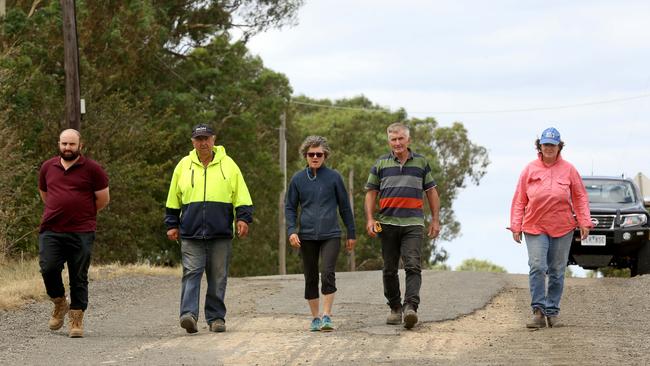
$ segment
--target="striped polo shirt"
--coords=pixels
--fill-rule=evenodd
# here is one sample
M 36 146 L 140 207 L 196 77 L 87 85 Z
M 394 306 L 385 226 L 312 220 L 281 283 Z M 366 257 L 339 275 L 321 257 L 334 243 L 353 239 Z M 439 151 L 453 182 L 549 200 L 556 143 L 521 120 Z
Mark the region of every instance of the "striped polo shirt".
M 423 192 L 436 187 L 429 164 L 424 156 L 412 152 L 409 148 L 409 156 L 404 165 L 401 165 L 397 157 L 392 153 L 380 157 L 371 169 L 365 189 L 379 191 L 379 198 L 380 210 L 376 218 L 380 223 L 401 226 L 419 225 L 424 227 L 423 202 Z

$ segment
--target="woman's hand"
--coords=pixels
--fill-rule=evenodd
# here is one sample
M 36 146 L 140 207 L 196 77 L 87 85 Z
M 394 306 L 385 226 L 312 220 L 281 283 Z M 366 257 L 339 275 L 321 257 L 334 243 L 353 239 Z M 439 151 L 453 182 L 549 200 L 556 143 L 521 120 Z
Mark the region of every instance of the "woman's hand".
M 354 248 L 356 243 L 356 239 L 348 239 L 346 242 L 346 250 L 351 253 Z
M 289 236 L 289 241 L 291 246 L 295 248 L 300 248 L 301 244 L 298 234 L 294 233 Z

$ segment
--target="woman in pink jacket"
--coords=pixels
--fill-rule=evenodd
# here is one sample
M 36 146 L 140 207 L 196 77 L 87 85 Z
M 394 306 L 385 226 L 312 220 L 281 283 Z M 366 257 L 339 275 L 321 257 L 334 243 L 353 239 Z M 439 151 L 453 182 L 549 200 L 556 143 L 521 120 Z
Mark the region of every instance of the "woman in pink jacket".
M 527 165 L 521 173 L 512 202 L 510 230 L 516 242 L 521 244 L 522 232 L 525 237 L 529 260 L 529 283 L 532 301 L 531 305 L 533 313 L 532 321 L 526 325 L 530 328 L 541 328 L 547 326 L 559 326 L 559 305 L 563 290 L 565 272 L 574 229 L 579 226 L 581 239 L 586 239 L 592 226 L 590 215 L 588 197 L 582 179 L 573 165 L 562 159 L 560 153 L 564 145 L 557 130 L 551 127 L 544 130 L 540 139 L 535 141 L 539 157 Z M 545 282 L 548 276 L 548 288 Z

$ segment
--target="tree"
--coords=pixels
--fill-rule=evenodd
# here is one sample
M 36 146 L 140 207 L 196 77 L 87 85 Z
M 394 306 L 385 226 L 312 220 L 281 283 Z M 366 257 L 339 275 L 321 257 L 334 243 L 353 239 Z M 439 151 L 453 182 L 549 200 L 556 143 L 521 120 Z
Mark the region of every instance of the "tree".
M 466 271 L 481 272 L 504 273 L 508 272 L 502 267 L 494 264 L 486 260 L 482 260 L 471 258 L 463 261 L 460 265 L 455 268 L 456 271 Z
M 381 252 L 379 240 L 370 240 L 363 234 L 365 226 L 365 215 L 363 211 L 364 189 L 369 170 L 376 158 L 389 152 L 385 128 L 392 122 L 403 121 L 411 128 L 412 149 L 426 156 L 429 160 L 441 199 L 440 217 L 442 228 L 441 239 L 449 240 L 458 235 L 461 225 L 455 220 L 451 205 L 459 190 L 465 186 L 466 180 L 470 179 L 474 184 L 478 184 L 489 162 L 486 150 L 470 141 L 462 124 L 456 123 L 450 127 L 440 127 L 433 118 L 418 119 L 408 117 L 405 110 L 390 111 L 374 104 L 364 96 L 333 101 L 327 100 L 313 100 L 306 97 L 293 98 L 295 102 L 289 129 L 288 146 L 290 162 L 287 166 L 296 170 L 304 166 L 304 159 L 297 154 L 299 144 L 309 134 L 323 135 L 329 140 L 333 153 L 326 163 L 346 176 L 351 169 L 355 171 L 354 179 L 355 223 L 359 233 L 356 255 L 359 269 L 381 269 Z M 445 262 L 448 253 L 441 248 L 437 248 L 435 241 L 426 239 L 423 245 L 423 258 L 426 265 Z
M 258 208 L 250 235 L 254 238 L 235 245 L 236 258 L 232 270 L 235 274 L 271 273 L 275 265 L 265 265 L 274 254 L 270 237 L 277 237 L 259 223 L 277 222 L 276 205 L 278 188 L 252 184 L 257 181 L 279 181 L 279 170 L 275 163 L 276 141 L 270 138 L 291 92 L 286 77 L 265 68 L 261 60 L 248 54 L 244 41 L 259 31 L 292 23 L 301 1 L 258 0 L 230 1 L 129 0 L 120 1 L 77 1 L 82 96 L 87 100 L 87 112 L 82 123 L 85 153 L 101 162 L 109 172 L 112 200 L 110 206 L 100 214 L 94 260 L 99 261 L 143 261 L 174 264 L 179 258 L 178 244 L 166 240 L 162 220 L 167 189 L 174 164 L 190 149 L 189 130 L 197 122 L 212 123 L 219 131 L 219 141 L 242 166 Z M 0 229 L 0 242 L 11 244 L 8 255 L 22 250 L 35 255 L 38 249 L 35 235 L 42 209 L 36 189 L 36 176 L 41 162 L 56 153 L 56 140 L 63 126 L 63 57 L 61 31 L 61 10 L 58 2 L 32 2 L 10 1 L 8 15 L 0 21 L 0 134 L 13 142 L 10 158 L 15 176 L 3 175 L 0 185 L 13 194 L 3 207 L 26 216 L 1 221 L 10 229 Z M 241 41 L 233 41 L 230 32 L 239 31 Z

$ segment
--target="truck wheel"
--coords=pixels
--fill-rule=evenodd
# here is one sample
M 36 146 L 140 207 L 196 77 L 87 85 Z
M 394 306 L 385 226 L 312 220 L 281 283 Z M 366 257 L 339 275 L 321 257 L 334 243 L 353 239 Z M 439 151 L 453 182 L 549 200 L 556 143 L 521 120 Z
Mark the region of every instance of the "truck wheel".
M 637 274 L 640 275 L 650 274 L 650 241 L 647 241 L 644 246 L 641 247 L 638 253 L 637 258 Z

